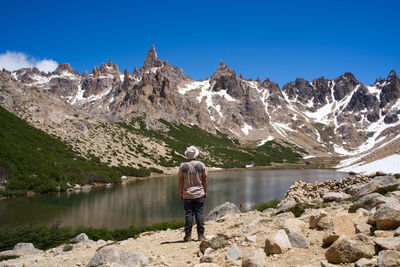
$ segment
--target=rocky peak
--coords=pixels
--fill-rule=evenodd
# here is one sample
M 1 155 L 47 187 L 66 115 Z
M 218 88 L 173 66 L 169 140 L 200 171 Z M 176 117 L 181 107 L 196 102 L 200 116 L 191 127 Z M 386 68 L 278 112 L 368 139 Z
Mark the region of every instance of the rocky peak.
M 124 80 L 122 85 L 122 89 L 125 91 L 127 91 L 131 84 L 130 82 L 129 71 L 126 69 L 125 68 L 124 75 Z
M 143 65 L 140 69 L 141 72 L 144 72 L 150 70 L 151 68 L 160 67 L 162 66 L 162 62 L 160 58 L 158 58 L 155 48 L 154 44 L 149 51 L 148 51 Z
M 94 77 L 98 77 L 100 72 L 100 70 L 98 66 L 96 64 L 93 69 L 92 73 Z
M 134 78 L 138 78 L 140 75 L 139 71 L 135 66 L 133 73 L 132 71 L 132 75 Z
M 360 85 L 360 82 L 356 79 L 352 73 L 348 72 L 347 72 L 342 75 L 338 77 L 335 79 L 334 94 L 335 100 L 339 101 L 342 99 L 352 91 L 356 88 L 357 85 Z
M 310 83 L 304 79 L 302 78 L 295 78 L 297 79 L 293 82 L 288 83 L 283 86 L 282 90 L 288 95 L 289 99 L 294 99 L 296 98 L 301 101 L 299 102 L 306 103 L 312 98 L 314 94 L 313 93 L 314 89 Z
M 84 78 L 88 77 L 88 74 L 87 70 L 85 70 L 83 76 Z
M 386 106 L 387 103 L 392 102 L 397 102 L 397 101 L 400 97 L 400 81 L 395 71 L 393 69 L 389 74 L 387 79 L 387 83 L 384 84 L 380 95 L 381 104 L 380 105 L 382 108 Z
M 66 63 L 58 65 L 57 69 L 53 72 L 56 74 L 62 74 L 60 73 L 64 72 L 74 73 L 74 71 L 70 65 L 69 63 Z
M 236 74 L 228 67 L 230 66 L 225 65 L 223 61 L 221 61 L 218 67 L 214 73 L 211 77 L 212 80 L 214 78 L 212 77 L 221 76 L 229 76 L 233 74 L 236 76 Z
M 395 83 L 396 79 L 398 81 L 399 79 L 395 71 L 393 70 L 391 70 L 387 78 L 387 81 L 390 82 L 394 81 Z

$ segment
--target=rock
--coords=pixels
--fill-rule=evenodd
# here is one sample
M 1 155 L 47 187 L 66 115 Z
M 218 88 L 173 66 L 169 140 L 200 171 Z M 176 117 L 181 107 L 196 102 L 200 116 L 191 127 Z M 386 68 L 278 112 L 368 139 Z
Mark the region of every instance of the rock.
M 309 227 L 312 228 L 317 228 L 318 224 L 318 223 L 321 219 L 322 218 L 327 216 L 327 214 L 324 210 L 321 209 L 314 211 L 314 213 L 310 216 L 309 221 Z
M 389 250 L 381 250 L 378 255 L 377 266 L 380 267 L 396 267 L 400 266 L 400 253 L 399 251 Z
M 242 253 L 238 246 L 235 244 L 226 252 L 225 257 L 228 260 L 236 260 L 242 257 Z
M 199 248 L 201 253 L 204 254 L 206 250 L 206 249 L 210 248 L 211 244 L 212 243 L 208 240 L 204 240 L 200 242 Z
M 115 266 L 125 267 L 140 266 L 144 266 L 149 264 L 149 261 L 147 257 L 141 253 L 135 251 L 131 251 L 121 250 L 117 248 L 108 246 L 102 248 L 96 252 L 87 265 L 87 267 L 101 267 L 99 266 L 105 267 L 110 265 Z
M 35 254 L 42 253 L 43 251 L 39 249 L 36 249 L 32 243 L 17 243 L 13 248 L 13 250 L 17 255 L 22 256 L 20 255 L 31 254 Z
M 394 236 L 394 232 L 392 231 L 385 231 L 381 230 L 378 230 L 374 231 L 374 236 L 377 237 L 392 237 Z
M 380 197 L 384 197 L 381 194 L 377 193 L 370 193 L 372 194 L 368 194 L 362 197 L 353 204 L 364 208 L 368 210 L 372 209 L 372 208 L 384 203 Z
M 375 250 L 374 243 L 369 237 L 363 234 L 358 234 L 352 237 L 342 236 L 331 245 L 328 249 L 325 254 L 326 259 L 331 263 L 349 263 L 354 262 L 362 258 L 371 258 L 375 254 Z
M 400 227 L 399 227 L 395 230 L 394 235 L 395 236 L 400 236 Z
M 204 251 L 204 255 L 207 256 L 211 255 L 214 250 L 211 248 L 210 247 L 206 248 L 206 250 Z
M 363 233 L 367 235 L 371 235 L 372 230 L 372 226 L 369 224 L 365 222 L 361 221 L 356 221 L 354 224 L 355 229 L 355 233 Z
M 394 191 L 392 192 L 388 192 L 385 196 L 390 198 L 394 198 L 398 200 L 399 202 L 400 200 L 400 191 Z
M 267 266 L 266 260 L 265 258 L 265 254 L 262 249 L 256 249 L 258 250 L 254 250 L 244 255 L 242 261 L 242 267 L 263 267 Z
M 296 201 L 287 201 L 285 202 L 281 201 L 278 205 L 276 210 L 275 213 L 276 214 L 277 214 L 289 211 L 292 208 L 298 204 Z
M 283 226 L 283 228 L 286 232 L 288 234 L 293 232 L 297 233 L 306 234 L 308 230 L 308 225 L 304 222 L 300 220 L 295 218 L 291 218 L 291 219 L 286 220 Z
M 323 244 L 324 247 L 328 247 L 334 243 L 334 242 L 341 236 L 333 232 L 327 232 L 324 234 L 323 241 L 322 240 Z
M 374 219 L 376 223 L 377 229 L 382 230 L 392 230 L 397 229 L 400 225 L 400 205 L 392 202 L 389 202 L 382 205 L 382 206 L 377 209 L 374 215 Z
M 88 242 L 90 240 L 86 234 L 84 233 L 82 233 L 78 235 L 77 236 L 70 240 L 70 242 L 75 243 Z
M 368 183 L 364 185 L 358 190 L 356 195 L 365 195 L 371 193 L 376 190 L 381 188 L 385 188 L 393 186 L 399 185 L 399 181 L 394 178 L 396 177 L 388 175 L 390 176 L 380 176 L 376 177 L 373 179 Z
M 380 237 L 374 239 L 374 243 L 377 245 L 380 250 L 400 250 L 400 237 Z
M 255 243 L 257 240 L 257 236 L 256 235 L 252 235 L 250 236 L 246 236 L 245 240 L 246 238 L 246 242 L 247 241 Z
M 207 220 L 214 220 L 218 219 L 227 215 L 236 214 L 240 213 L 240 211 L 238 207 L 232 203 L 228 202 L 225 202 L 225 203 L 216 207 L 211 211 L 210 212 L 207 217 Z
M 324 193 L 323 198 L 324 202 L 337 201 L 338 201 L 350 198 L 352 196 L 350 195 L 345 193 L 339 192 L 329 192 L 325 194 Z
M 356 214 L 350 214 L 346 212 L 342 212 L 335 215 L 332 222 L 334 232 L 339 235 L 343 235 L 350 236 L 355 234 L 355 229 L 354 222 L 356 218 Z
M 370 259 L 362 258 L 360 259 L 355 263 L 355 267 L 375 267 L 377 263 L 377 259 L 375 258 Z
M 288 237 L 285 231 L 284 230 L 280 230 L 268 236 L 265 242 L 265 252 L 267 255 L 276 254 L 280 254 L 284 253 L 291 248 L 291 245 Z
M 205 255 L 200 258 L 200 263 L 216 263 L 216 262 L 212 256 L 208 255 L 207 256 Z
M 323 217 L 318 221 L 317 226 L 319 229 L 328 229 L 333 227 L 333 220 L 331 216 L 325 216 Z
M 308 248 L 310 247 L 309 242 L 308 242 L 306 237 L 300 233 L 292 232 L 288 234 L 289 240 L 292 246 L 298 248 Z

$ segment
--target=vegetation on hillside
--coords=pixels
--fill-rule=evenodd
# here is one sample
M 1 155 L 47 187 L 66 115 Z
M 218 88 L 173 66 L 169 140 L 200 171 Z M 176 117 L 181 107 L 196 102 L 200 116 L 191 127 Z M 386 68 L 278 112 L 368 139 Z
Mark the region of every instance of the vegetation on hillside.
M 298 152 L 305 153 L 305 151 L 291 144 L 287 143 L 281 144 L 275 141 L 270 141 L 261 146 L 243 146 L 236 140 L 232 139 L 218 131 L 216 134 L 212 134 L 202 129 L 195 125 L 191 126 L 182 124 L 177 125 L 162 119 L 158 121 L 168 129 L 165 131 L 159 131 L 148 129 L 145 124 L 144 117 L 138 117 L 133 119 L 130 123 L 119 123 L 123 128 L 136 134 L 151 138 L 158 142 L 163 142 L 170 150 L 170 154 L 166 157 L 162 157 L 158 155 L 152 155 L 148 153 L 143 149 L 142 152 L 144 156 L 149 157 L 160 166 L 170 167 L 177 166 L 186 159 L 182 155 L 187 146 L 194 145 L 198 147 L 202 152 L 199 157 L 206 165 L 211 166 L 225 168 L 243 168 L 247 165 L 260 166 L 265 166 L 274 162 L 281 163 L 283 162 L 294 163 L 302 157 Z
M 121 175 L 142 176 L 149 176 L 152 170 L 144 168 L 137 169 L 129 167 L 110 167 L 100 161 L 97 157 L 91 156 L 88 159 L 81 156 L 58 138 L 53 137 L 34 127 L 11 113 L 0 107 L 0 181 L 6 178 L 6 191 L 0 191 L 0 196 L 6 196 L 23 194 L 28 191 L 32 191 L 40 193 L 53 192 L 67 189 L 67 183 L 88 184 L 97 182 L 102 183 L 120 181 Z

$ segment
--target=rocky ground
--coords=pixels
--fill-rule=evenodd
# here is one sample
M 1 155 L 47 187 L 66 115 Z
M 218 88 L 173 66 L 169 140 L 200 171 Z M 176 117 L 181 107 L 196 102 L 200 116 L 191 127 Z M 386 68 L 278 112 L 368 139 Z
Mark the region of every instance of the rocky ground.
M 392 176 L 354 176 L 334 181 L 312 184 L 297 182 L 290 188 L 277 208 L 241 213 L 233 204 L 227 203 L 216 208 L 209 216 L 210 220 L 206 222 L 206 241 L 197 241 L 195 233 L 191 242 L 182 242 L 184 230 L 170 230 L 144 233 L 137 237 L 118 242 L 106 241 L 91 241 L 84 235 L 77 237 L 76 243 L 63 245 L 46 251 L 37 250 L 30 244 L 18 244 L 13 250 L 1 252 L 0 256 L 13 255 L 20 257 L 0 262 L 0 266 L 178 266 L 363 266 L 400 266 L 400 198 L 399 181 Z

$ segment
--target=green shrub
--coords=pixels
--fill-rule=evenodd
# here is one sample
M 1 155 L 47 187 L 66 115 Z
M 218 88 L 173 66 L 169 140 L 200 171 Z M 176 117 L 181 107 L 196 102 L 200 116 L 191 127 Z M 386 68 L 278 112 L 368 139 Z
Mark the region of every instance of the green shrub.
M 379 193 L 383 195 L 387 194 L 388 192 L 392 192 L 397 190 L 398 186 L 399 185 L 393 185 L 391 186 L 379 188 L 378 189 L 373 192 L 375 192 Z
M 280 202 L 280 200 L 274 199 L 275 200 L 270 200 L 270 201 L 257 204 L 253 205 L 250 209 L 251 210 L 257 210 L 261 212 L 269 208 L 276 208 L 277 206 Z
M 362 208 L 362 206 L 357 205 L 354 205 L 350 206 L 350 207 L 348 211 L 350 213 L 356 213 L 356 211 L 360 208 Z
M 71 251 L 73 249 L 73 245 L 71 244 L 67 244 L 63 246 L 63 250 L 64 252 Z
M 394 177 L 397 179 L 400 179 L 400 173 L 396 173 L 395 175 L 394 173 Z

